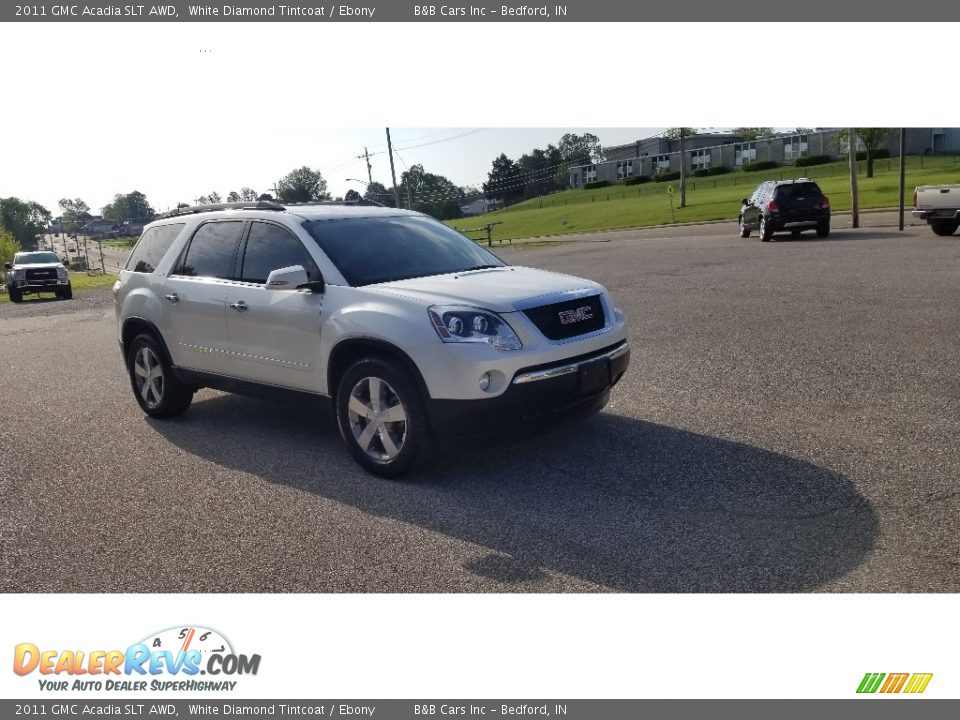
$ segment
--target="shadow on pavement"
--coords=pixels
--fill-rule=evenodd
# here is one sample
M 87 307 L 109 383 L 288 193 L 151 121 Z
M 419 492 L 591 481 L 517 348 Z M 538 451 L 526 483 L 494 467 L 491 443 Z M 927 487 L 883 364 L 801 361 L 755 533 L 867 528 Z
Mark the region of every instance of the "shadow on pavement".
M 877 531 L 877 514 L 846 477 L 830 470 L 761 448 L 604 413 L 519 444 L 491 446 L 465 441 L 404 482 L 379 480 L 358 469 L 341 444 L 328 405 L 292 407 L 238 396 L 222 395 L 197 402 L 183 418 L 172 422 L 149 421 L 158 432 L 183 450 L 227 467 L 353 506 L 367 513 L 408 523 L 489 548 L 491 555 L 464 567 L 510 586 L 554 571 L 615 590 L 634 592 L 787 592 L 813 589 L 852 570 L 869 554 Z

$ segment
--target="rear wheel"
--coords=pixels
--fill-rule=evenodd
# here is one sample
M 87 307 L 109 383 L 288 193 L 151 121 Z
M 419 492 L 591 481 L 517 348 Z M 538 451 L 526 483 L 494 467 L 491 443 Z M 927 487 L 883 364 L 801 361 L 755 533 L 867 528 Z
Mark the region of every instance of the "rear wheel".
M 960 226 L 960 220 L 941 220 L 930 222 L 931 228 L 936 235 L 941 236 L 951 236 Z
M 817 236 L 823 238 L 829 236 L 830 232 L 830 222 L 822 222 L 818 224 L 816 230 Z
M 364 358 L 348 368 L 339 382 L 336 407 L 338 424 L 341 435 L 354 459 L 370 473 L 386 478 L 396 478 L 409 471 L 418 460 L 428 444 L 428 424 L 421 394 L 414 380 L 405 372 L 378 358 Z
M 761 241 L 765 242 L 769 242 L 773 234 L 773 230 L 770 224 L 764 216 L 761 216 L 758 229 Z
M 138 403 L 146 414 L 155 418 L 168 418 L 181 415 L 189 408 L 193 397 L 193 389 L 180 382 L 176 377 L 159 342 L 152 335 L 141 334 L 131 342 L 127 358 L 127 362 L 132 388 Z
M 739 232 L 741 238 L 749 238 L 750 234 L 750 230 L 745 224 L 743 216 L 740 216 L 739 221 Z

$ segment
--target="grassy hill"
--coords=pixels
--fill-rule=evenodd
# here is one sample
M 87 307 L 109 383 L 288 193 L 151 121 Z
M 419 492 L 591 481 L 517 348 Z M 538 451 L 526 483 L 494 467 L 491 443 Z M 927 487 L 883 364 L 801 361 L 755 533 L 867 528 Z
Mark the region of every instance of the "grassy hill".
M 710 178 L 689 178 L 687 185 L 687 208 L 679 209 L 678 181 L 667 183 L 648 183 L 627 187 L 619 185 L 591 190 L 576 189 L 528 200 L 498 211 L 447 222 L 460 231 L 481 227 L 490 222 L 502 222 L 493 231 L 494 240 L 684 222 L 730 219 L 736 221 L 741 199 L 749 196 L 762 181 L 803 177 L 814 178 L 829 198 L 834 211 L 849 210 L 851 205 L 848 164 L 843 162 L 804 168 L 787 167 L 757 172 L 735 172 Z M 865 162 L 859 163 L 860 208 L 896 207 L 898 200 L 898 160 L 894 158 L 875 161 L 875 178 L 865 178 Z M 911 156 L 907 158 L 905 203 L 911 206 L 913 188 L 919 184 L 960 183 L 960 156 Z M 668 186 L 674 186 L 672 215 Z M 479 239 L 480 233 L 467 233 Z

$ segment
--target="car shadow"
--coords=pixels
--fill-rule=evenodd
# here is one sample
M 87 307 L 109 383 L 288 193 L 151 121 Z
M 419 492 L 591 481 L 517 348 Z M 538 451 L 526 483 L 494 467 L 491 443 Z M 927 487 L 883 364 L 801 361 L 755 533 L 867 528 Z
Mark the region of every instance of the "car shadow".
M 835 229 L 826 237 L 818 237 L 815 232 L 806 231 L 795 237 L 789 233 L 777 233 L 773 235 L 772 242 L 778 243 L 801 242 L 813 242 L 826 243 L 836 241 L 874 240 L 878 239 L 903 238 L 903 234 L 895 231 L 873 229 L 869 227 L 865 227 L 858 229 Z
M 148 421 L 161 435 L 186 452 L 257 477 L 350 505 L 370 514 L 408 523 L 488 548 L 491 556 L 464 566 L 471 572 L 503 582 L 508 590 L 549 570 L 614 590 L 632 592 L 788 592 L 814 589 L 851 571 L 870 553 L 878 527 L 876 512 L 848 479 L 837 472 L 769 450 L 604 412 L 519 443 L 490 445 L 477 441 L 454 447 L 406 481 L 387 481 L 370 476 L 354 464 L 340 441 L 328 404 L 294 407 L 229 394 L 197 401 L 186 415 L 175 421 Z M 237 443 L 236 438 L 256 438 L 256 442 Z M 245 528 L 255 538 L 257 528 Z

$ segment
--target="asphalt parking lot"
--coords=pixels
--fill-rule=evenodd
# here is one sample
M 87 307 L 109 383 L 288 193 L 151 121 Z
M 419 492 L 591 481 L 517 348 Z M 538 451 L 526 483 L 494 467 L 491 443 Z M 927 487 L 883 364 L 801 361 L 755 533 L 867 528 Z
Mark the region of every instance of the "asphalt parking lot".
M 632 365 L 603 414 L 509 446 L 462 442 L 413 478 L 398 483 L 368 476 L 348 458 L 325 406 L 289 406 L 203 390 L 186 416 L 167 423 L 145 419 L 133 399 L 118 354 L 109 291 L 81 295 L 74 301 L 0 304 L 0 439 L 0 498 L 0 590 L 19 592 L 505 592 L 612 591 L 643 592 L 958 592 L 960 579 L 960 237 L 937 238 L 926 227 L 838 229 L 827 239 L 741 240 L 732 224 L 583 235 L 577 241 L 494 248 L 512 262 L 568 272 L 604 282 L 631 321 Z

